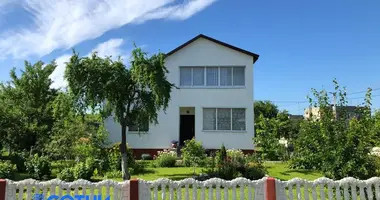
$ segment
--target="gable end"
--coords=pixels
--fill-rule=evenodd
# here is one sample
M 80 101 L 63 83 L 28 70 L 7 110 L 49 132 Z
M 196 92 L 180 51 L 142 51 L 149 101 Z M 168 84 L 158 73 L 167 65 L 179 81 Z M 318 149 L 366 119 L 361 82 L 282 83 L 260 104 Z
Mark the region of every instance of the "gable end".
M 191 43 L 200 38 L 203 38 L 218 44 L 234 50 L 239 52 L 253 57 L 253 63 L 254 63 L 258 60 L 259 56 L 259 55 L 248 51 L 231 45 L 215 39 L 202 34 L 199 34 L 199 35 L 195 37 L 181 45 L 171 51 L 166 54 L 166 57 L 170 56 Z

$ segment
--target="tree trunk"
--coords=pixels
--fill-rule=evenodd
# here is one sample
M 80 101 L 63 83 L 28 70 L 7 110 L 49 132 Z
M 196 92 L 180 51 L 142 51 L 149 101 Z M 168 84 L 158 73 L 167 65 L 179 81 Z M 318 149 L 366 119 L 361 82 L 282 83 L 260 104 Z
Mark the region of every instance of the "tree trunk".
M 122 124 L 121 127 L 121 136 L 122 140 L 120 145 L 121 159 L 122 176 L 123 180 L 129 180 L 130 178 L 130 176 L 128 166 L 128 156 L 127 152 L 126 137 L 126 125 Z

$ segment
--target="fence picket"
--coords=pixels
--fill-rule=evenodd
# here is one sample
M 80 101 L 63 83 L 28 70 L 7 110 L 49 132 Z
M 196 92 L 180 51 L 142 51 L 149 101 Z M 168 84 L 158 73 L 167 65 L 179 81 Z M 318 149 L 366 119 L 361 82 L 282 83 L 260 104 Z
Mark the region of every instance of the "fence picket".
M 96 183 L 83 180 L 79 180 L 72 182 L 66 182 L 55 179 L 49 181 L 41 182 L 35 180 L 29 179 L 22 181 L 14 182 L 10 180 L 6 180 L 6 185 L 5 193 L 0 194 L 0 200 L 3 195 L 6 200 L 30 200 L 34 199 L 34 195 L 42 193 L 45 199 L 57 193 L 61 197 L 72 193 L 75 195 L 81 194 L 86 195 L 89 189 L 89 195 L 86 199 L 90 200 L 97 199 L 102 195 L 105 200 L 109 195 L 112 199 L 133 200 L 158 200 L 159 198 L 173 200 L 197 200 L 199 195 L 201 200 L 205 200 L 207 195 L 207 199 L 214 200 L 226 200 L 230 199 L 229 194 L 235 200 L 243 200 L 247 199 L 262 200 L 269 200 L 302 199 L 309 200 L 310 194 L 313 199 L 330 200 L 334 199 L 339 200 L 343 199 L 362 200 L 366 199 L 371 200 L 380 200 L 380 177 L 375 177 L 367 180 L 359 180 L 352 178 L 347 178 L 335 181 L 327 178 L 321 178 L 313 181 L 309 181 L 301 179 L 294 179 L 287 181 L 275 180 L 268 184 L 269 189 L 265 189 L 266 178 L 254 181 L 242 178 L 235 179 L 230 181 L 215 178 L 204 181 L 197 181 L 193 179 L 187 179 L 180 181 L 174 181 L 167 179 L 161 179 L 154 181 L 149 181 L 139 180 L 138 186 L 134 185 L 137 193 L 131 193 L 130 182 L 118 182 L 106 180 Z M 264 192 L 268 192 L 267 196 Z M 157 196 L 161 194 L 161 198 Z M 208 189 L 208 194 L 205 193 Z M 275 196 L 272 195 L 275 191 Z
M 229 190 L 227 189 L 229 189 L 227 185 L 225 185 L 224 188 L 224 199 L 227 200 L 229 199 Z
M 325 190 L 324 192 L 325 187 L 324 189 L 324 184 L 320 184 L 319 186 L 320 190 L 320 194 L 321 200 L 325 200 Z

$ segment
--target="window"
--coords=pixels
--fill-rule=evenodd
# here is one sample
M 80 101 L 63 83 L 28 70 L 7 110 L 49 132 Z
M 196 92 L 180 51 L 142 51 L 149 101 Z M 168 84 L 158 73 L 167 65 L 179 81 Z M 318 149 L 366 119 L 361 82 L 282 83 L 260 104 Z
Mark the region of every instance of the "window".
M 246 131 L 245 108 L 204 108 L 203 111 L 203 130 L 217 130 L 230 131 L 228 130 L 237 131 Z
M 129 126 L 129 127 L 128 131 L 137 132 L 148 132 L 149 130 L 149 121 L 145 121 L 141 124 L 139 125 L 141 126 L 135 125 L 133 125 Z
M 227 87 L 240 86 L 245 86 L 245 67 L 180 67 L 180 86 L 186 86 L 190 87 L 193 86 L 204 86 L 208 87 L 223 86 Z
M 205 85 L 210 86 L 218 86 L 218 68 L 216 67 L 208 67 L 207 70 L 207 76 L 206 74 L 207 84 Z
M 223 86 L 232 86 L 232 68 L 230 67 L 221 67 L 220 70 L 220 85 Z
M 204 108 L 203 111 L 203 129 L 206 130 L 216 130 L 216 109 L 214 108 Z
M 197 68 L 193 68 L 193 85 L 196 86 L 203 86 L 204 84 L 204 67 L 195 67 Z
M 236 86 L 244 86 L 245 84 L 245 72 L 244 74 L 245 68 L 243 67 L 233 67 L 233 85 Z

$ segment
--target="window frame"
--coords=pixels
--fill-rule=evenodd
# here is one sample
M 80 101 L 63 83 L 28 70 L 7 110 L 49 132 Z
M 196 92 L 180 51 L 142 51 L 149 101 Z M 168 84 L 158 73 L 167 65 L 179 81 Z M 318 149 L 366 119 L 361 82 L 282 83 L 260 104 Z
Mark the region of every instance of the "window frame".
M 204 129 L 204 115 L 202 114 L 202 131 L 205 132 L 238 132 L 243 133 L 247 132 L 247 117 L 246 112 L 247 114 L 247 108 L 239 107 L 202 107 L 202 113 L 204 112 L 204 109 L 215 109 L 215 130 L 210 130 Z M 229 130 L 218 130 L 218 109 L 230 109 L 230 121 L 231 121 Z M 244 119 L 245 125 L 244 130 L 233 130 L 233 109 L 244 109 L 245 113 L 244 115 Z
M 147 128 L 149 129 L 141 131 L 140 130 L 141 126 L 140 128 L 139 126 L 137 130 L 130 130 L 130 128 L 128 125 L 128 133 L 134 133 L 132 134 L 137 133 L 148 133 L 150 130 L 150 124 L 148 121 L 148 125 Z
M 245 88 L 246 86 L 246 66 L 236 65 L 237 66 L 231 65 L 228 65 L 224 66 L 179 66 L 179 76 L 178 81 L 180 89 L 181 88 Z M 217 68 L 218 76 L 217 85 L 213 86 L 214 85 L 207 85 L 207 68 Z M 231 68 L 231 85 L 221 85 L 221 68 Z M 181 85 L 181 69 L 183 68 L 191 68 L 191 84 L 189 85 Z M 234 68 L 243 68 L 244 76 L 244 84 L 242 85 L 234 85 Z M 202 68 L 204 73 L 203 78 L 204 78 L 203 85 L 194 85 L 194 78 L 193 74 L 194 68 Z

